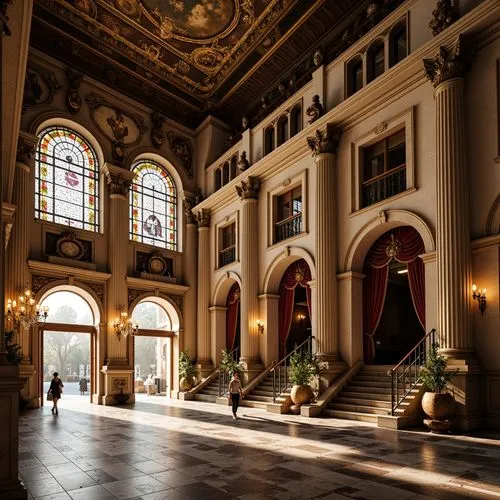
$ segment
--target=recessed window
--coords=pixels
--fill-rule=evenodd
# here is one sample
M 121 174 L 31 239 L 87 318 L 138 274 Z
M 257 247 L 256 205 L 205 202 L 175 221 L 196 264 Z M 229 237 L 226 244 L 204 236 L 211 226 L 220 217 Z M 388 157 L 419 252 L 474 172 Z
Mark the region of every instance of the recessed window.
M 221 188 L 222 186 L 222 170 L 223 169 L 219 168 L 215 170 L 214 174 L 214 178 L 215 190 L 217 190 Z
M 277 128 L 278 138 L 277 145 L 279 146 L 288 140 L 288 117 L 286 116 L 282 116 L 278 121 Z
M 276 243 L 284 240 L 301 233 L 302 231 L 302 186 L 298 186 L 291 190 L 278 196 L 276 202 L 276 217 L 274 237 L 274 242 Z
M 389 62 L 390 68 L 405 58 L 408 54 L 408 49 L 406 23 L 401 23 L 394 28 L 390 35 L 389 40 Z
M 350 61 L 347 65 L 347 95 L 348 97 L 352 95 L 362 89 L 363 85 L 363 65 L 362 58 L 359 56 Z
M 219 246 L 219 267 L 222 267 L 231 263 L 236 260 L 236 225 L 234 222 L 220 229 Z
M 384 44 L 382 41 L 376 41 L 370 48 L 368 52 L 368 70 L 367 81 L 370 82 L 383 74 L 385 69 Z
M 36 152 L 35 169 L 35 218 L 95 232 L 99 231 L 99 167 L 96 155 L 92 147 L 83 137 L 73 130 L 63 127 L 51 127 L 41 132 Z
M 295 135 L 302 130 L 302 108 L 300 104 L 298 104 L 291 110 L 290 129 L 290 135 L 291 137 Z
M 403 129 L 396 133 L 370 146 L 363 148 L 363 161 L 362 168 L 363 172 L 362 193 L 362 207 L 366 207 L 385 199 L 389 198 L 406 190 L 406 151 L 405 130 Z
M 265 155 L 269 154 L 270 153 L 275 149 L 274 136 L 274 127 L 270 126 L 266 128 L 264 140 L 265 140 Z

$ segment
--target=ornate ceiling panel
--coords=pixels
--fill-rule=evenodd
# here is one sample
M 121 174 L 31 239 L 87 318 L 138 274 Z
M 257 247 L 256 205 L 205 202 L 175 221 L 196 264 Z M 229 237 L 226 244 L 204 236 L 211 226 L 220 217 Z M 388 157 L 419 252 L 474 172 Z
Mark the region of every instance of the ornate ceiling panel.
M 272 57 L 289 37 L 327 3 L 328 18 L 318 19 L 319 32 L 324 32 L 324 24 L 336 23 L 356 2 L 350 0 L 36 0 L 32 33 L 32 44 L 137 98 L 163 112 L 181 114 L 173 117 L 193 126 L 209 111 L 214 112 L 239 88 L 248 88 L 243 83 L 261 68 L 263 60 Z M 268 72 L 260 71 L 259 82 L 265 84 L 276 78 L 282 64 L 270 63 Z M 310 31 L 304 43 L 294 42 L 293 55 L 310 47 Z M 249 96 L 247 91 L 236 93 L 238 101 Z M 231 115 L 231 108 L 221 110 L 223 116 Z

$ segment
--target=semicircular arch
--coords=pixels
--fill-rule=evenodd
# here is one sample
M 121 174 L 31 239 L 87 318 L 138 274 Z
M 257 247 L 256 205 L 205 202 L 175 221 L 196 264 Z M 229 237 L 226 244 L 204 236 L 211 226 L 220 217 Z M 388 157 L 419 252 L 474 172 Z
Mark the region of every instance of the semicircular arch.
M 234 283 L 238 283 L 240 290 L 242 285 L 240 276 L 236 272 L 230 271 L 220 278 L 215 287 L 213 295 L 213 300 L 212 302 L 214 306 L 226 307 L 227 296 L 230 290 Z
M 134 300 L 129 306 L 128 314 L 131 317 L 134 310 L 137 305 L 142 302 L 151 302 L 158 305 L 164 309 L 170 319 L 173 331 L 177 333 L 183 328 L 182 323 L 182 313 L 178 306 L 168 295 L 162 294 L 157 295 L 150 292 L 145 292 L 134 299 Z

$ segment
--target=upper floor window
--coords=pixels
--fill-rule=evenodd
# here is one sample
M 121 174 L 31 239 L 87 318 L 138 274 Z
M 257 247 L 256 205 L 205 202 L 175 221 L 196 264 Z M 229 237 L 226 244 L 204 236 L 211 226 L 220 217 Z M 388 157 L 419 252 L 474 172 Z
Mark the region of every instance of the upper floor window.
M 136 241 L 173 250 L 177 250 L 177 199 L 176 188 L 173 180 L 166 170 L 159 165 L 149 160 L 141 160 L 134 165 L 132 170 L 136 175 L 132 184 L 130 195 L 131 214 L 130 221 L 130 238 Z
M 35 169 L 35 218 L 95 232 L 99 231 L 99 168 L 96 154 L 88 142 L 76 132 L 68 128 L 55 126 L 46 129 L 41 132 L 36 152 Z
M 270 153 L 275 149 L 274 132 L 274 126 L 270 126 L 265 129 L 264 140 L 264 149 L 265 155 L 269 154 Z
M 289 238 L 302 232 L 302 186 L 297 186 L 291 190 L 276 197 L 276 217 L 274 241 L 276 243 Z
M 396 133 L 374 144 L 363 149 L 363 161 L 362 206 L 366 207 L 402 192 L 406 190 L 406 153 L 405 130 L 403 129 Z
M 367 81 L 370 82 L 383 74 L 385 69 L 384 44 L 383 42 L 379 40 L 372 45 L 368 51 L 368 70 Z
M 220 229 L 219 250 L 219 267 L 222 267 L 236 260 L 236 226 L 235 222 L 234 222 Z
M 300 104 L 298 104 L 292 109 L 291 114 L 290 133 L 290 137 L 295 135 L 302 130 L 302 108 Z
M 289 125 L 288 118 L 287 116 L 283 116 L 278 120 L 277 127 L 277 134 L 278 136 L 277 141 L 277 145 L 279 146 L 281 145 L 288 140 L 289 136 L 288 132 L 289 130 Z
M 402 23 L 396 26 L 392 31 L 389 38 L 389 62 L 390 68 L 408 56 L 408 50 L 406 24 Z
M 353 59 L 347 64 L 347 95 L 348 97 L 352 95 L 362 89 L 363 85 L 363 62 L 361 56 L 358 56 Z

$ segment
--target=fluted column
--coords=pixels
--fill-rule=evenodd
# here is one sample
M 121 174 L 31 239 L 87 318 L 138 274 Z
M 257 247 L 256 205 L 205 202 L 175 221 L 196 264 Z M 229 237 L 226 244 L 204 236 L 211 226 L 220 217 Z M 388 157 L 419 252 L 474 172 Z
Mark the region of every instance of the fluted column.
M 339 347 L 337 325 L 337 281 L 336 277 L 337 259 L 336 226 L 336 191 L 335 174 L 336 155 L 339 139 L 339 135 L 329 125 L 324 133 L 317 131 L 315 136 L 308 138 L 308 143 L 312 151 L 316 166 L 316 194 L 315 198 L 316 216 L 315 232 L 316 236 L 316 298 L 317 310 L 316 315 L 317 319 L 316 326 L 317 354 L 320 359 L 334 361 L 338 359 Z
M 7 298 L 16 299 L 18 295 L 30 281 L 30 275 L 27 263 L 29 256 L 30 244 L 29 240 L 30 222 L 33 216 L 33 199 L 30 176 L 38 137 L 20 131 L 17 148 L 16 165 L 13 193 L 13 203 L 16 207 L 13 224 L 6 253 L 6 258 L 9 264 L 6 269 L 6 278 L 5 289 Z M 31 365 L 32 349 L 30 331 L 19 324 L 19 337 L 18 341 L 24 354 L 23 365 Z
M 258 205 L 259 179 L 250 176 L 247 181 L 243 181 L 236 188 L 242 203 L 241 215 L 240 248 L 241 272 L 241 296 L 240 300 L 241 316 L 241 361 L 247 364 L 259 363 L 259 336 L 257 322 L 259 317 L 258 282 L 258 236 L 259 232 L 258 221 Z
M 437 257 L 438 313 L 437 326 L 443 352 L 454 357 L 460 357 L 473 349 L 469 309 L 471 272 L 470 226 L 468 180 L 465 143 L 464 84 L 465 65 L 460 37 L 452 48 L 446 49 L 442 47 L 434 59 L 424 60 L 426 74 L 435 87 L 436 115 L 436 172 L 437 210 L 436 237 Z
M 197 313 L 196 307 L 197 297 L 197 228 L 196 219 L 192 211 L 195 201 L 191 198 L 185 198 L 183 201 L 183 206 L 186 219 L 185 247 L 183 249 L 183 278 L 184 282 L 189 288 L 184 297 L 183 330 L 184 336 L 182 350 L 187 351 L 192 359 L 196 359 L 197 353 L 196 323 Z
M 211 268 L 210 263 L 210 211 L 203 209 L 196 214 L 198 225 L 198 254 L 197 321 L 197 364 L 201 366 L 212 365 L 211 356 L 210 319 L 210 272 Z
M 103 168 L 109 192 L 109 215 L 107 231 L 109 244 L 108 249 L 108 259 L 111 276 L 107 284 L 107 368 L 128 366 L 133 361 L 129 359 L 128 339 L 117 338 L 113 326 L 114 319 L 120 316 L 121 310 L 128 311 L 127 270 L 127 253 L 129 234 L 129 199 L 128 194 L 134 175 L 131 171 L 106 163 Z

